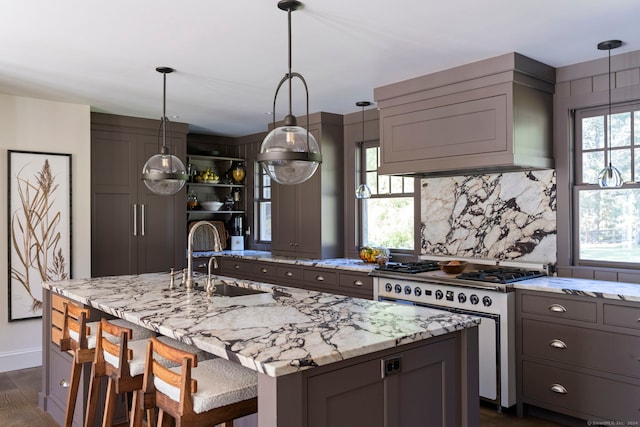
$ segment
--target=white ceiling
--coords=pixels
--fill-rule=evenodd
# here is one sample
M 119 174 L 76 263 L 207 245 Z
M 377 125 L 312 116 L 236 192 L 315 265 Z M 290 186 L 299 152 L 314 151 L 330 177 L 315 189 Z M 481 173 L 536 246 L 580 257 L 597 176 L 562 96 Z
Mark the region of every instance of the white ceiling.
M 0 24 L 0 89 L 2 93 L 90 105 L 93 111 L 159 119 L 162 114 L 162 75 L 154 71 L 157 66 L 175 67 L 176 72 L 167 76 L 167 117 L 190 124 L 193 132 L 237 136 L 265 130 L 270 118 L 276 86 L 287 70 L 287 14 L 276 7 L 277 0 L 185 0 L 179 1 L 157 0 L 3 0 Z M 597 42 L 620 38 L 625 44 L 611 55 L 640 50 L 639 0 L 468 0 L 446 1 L 414 0 L 304 0 L 305 7 L 293 13 L 293 71 L 303 74 L 309 87 L 310 112 L 325 111 L 342 114 L 359 111 L 354 102 L 373 99 L 373 88 L 514 51 L 555 67 L 606 57 L 606 51 L 596 50 Z M 293 114 L 301 117 L 305 113 L 303 88 L 295 83 Z M 279 93 L 276 119 L 280 120 L 287 111 L 287 86 Z

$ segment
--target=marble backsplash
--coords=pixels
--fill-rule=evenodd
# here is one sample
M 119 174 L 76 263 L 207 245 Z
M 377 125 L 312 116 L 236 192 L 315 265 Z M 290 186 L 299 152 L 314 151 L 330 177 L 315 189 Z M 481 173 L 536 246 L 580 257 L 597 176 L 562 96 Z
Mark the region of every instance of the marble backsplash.
M 533 171 L 437 178 L 426 178 L 421 180 L 421 254 L 449 256 L 495 260 L 507 260 L 556 264 L 556 176 L 553 170 Z

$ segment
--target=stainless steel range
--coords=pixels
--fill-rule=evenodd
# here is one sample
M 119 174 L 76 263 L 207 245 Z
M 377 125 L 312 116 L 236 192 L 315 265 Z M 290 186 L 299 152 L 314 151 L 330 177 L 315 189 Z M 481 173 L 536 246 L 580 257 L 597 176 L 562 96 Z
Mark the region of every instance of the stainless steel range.
M 482 319 L 479 330 L 480 396 L 485 400 L 495 403 L 498 410 L 516 404 L 515 369 L 515 295 L 512 291 L 512 282 L 543 276 L 547 274 L 546 266 L 540 264 L 534 265 L 520 263 L 482 264 L 482 261 L 472 260 L 464 272 L 458 275 L 450 275 L 441 271 L 437 261 L 447 260 L 445 257 L 412 263 L 389 263 L 385 266 L 376 267 L 371 274 L 374 278 L 374 298 L 383 301 L 417 305 L 474 315 Z

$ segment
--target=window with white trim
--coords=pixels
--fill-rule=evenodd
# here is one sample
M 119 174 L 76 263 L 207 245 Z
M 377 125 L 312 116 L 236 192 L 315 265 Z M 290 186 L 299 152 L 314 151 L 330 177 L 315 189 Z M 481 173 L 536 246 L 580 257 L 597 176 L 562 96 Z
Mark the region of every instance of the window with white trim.
M 358 182 L 365 180 L 372 193 L 370 199 L 360 199 L 362 211 L 361 232 L 363 246 L 383 246 L 399 252 L 414 251 L 414 178 L 384 175 L 378 175 L 377 170 L 379 165 L 380 149 L 377 143 L 363 143 L 361 152 L 362 160 L 362 175 Z
M 580 110 L 575 113 L 576 131 L 574 193 L 574 220 L 575 244 L 574 255 L 577 265 L 605 265 L 640 264 L 640 104 L 612 107 L 612 115 L 608 116 L 608 106 L 600 109 Z M 609 162 L 609 156 L 612 165 L 620 171 L 623 182 L 622 187 L 613 189 L 599 187 L 597 182 L 599 173 Z M 611 137 L 607 137 L 610 121 Z M 610 140 L 610 147 L 606 144 Z

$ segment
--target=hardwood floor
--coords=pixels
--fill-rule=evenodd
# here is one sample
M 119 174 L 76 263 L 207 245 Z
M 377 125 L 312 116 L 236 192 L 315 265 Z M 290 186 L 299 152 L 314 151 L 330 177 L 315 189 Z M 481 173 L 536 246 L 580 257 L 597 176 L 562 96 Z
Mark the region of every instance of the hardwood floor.
M 0 427 L 58 427 L 57 423 L 47 414 L 42 412 L 38 406 L 38 393 L 41 387 L 41 367 L 37 367 L 22 370 L 0 373 Z M 564 425 L 551 422 L 532 416 L 520 418 L 511 413 L 498 413 L 493 408 L 483 405 L 481 408 L 480 427 L 554 427 Z
M 0 426 L 5 427 L 58 427 L 58 424 L 47 414 L 41 411 L 38 406 L 38 394 L 41 388 L 41 367 L 0 373 Z

